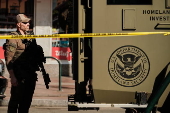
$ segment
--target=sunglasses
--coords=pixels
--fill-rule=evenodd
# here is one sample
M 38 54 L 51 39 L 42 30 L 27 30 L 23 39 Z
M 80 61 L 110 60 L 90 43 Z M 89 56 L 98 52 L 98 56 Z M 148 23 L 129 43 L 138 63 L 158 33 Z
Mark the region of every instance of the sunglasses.
M 24 24 L 30 23 L 28 22 L 21 22 Z

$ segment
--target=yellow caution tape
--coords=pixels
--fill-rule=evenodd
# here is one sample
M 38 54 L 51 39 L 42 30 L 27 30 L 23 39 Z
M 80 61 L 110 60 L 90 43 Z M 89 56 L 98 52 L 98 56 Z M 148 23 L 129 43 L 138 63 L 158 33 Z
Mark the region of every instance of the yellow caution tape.
M 76 34 L 61 34 L 45 35 L 23 35 L 25 36 L 21 35 L 12 35 L 0 36 L 0 39 L 19 39 L 24 38 L 22 39 L 27 38 L 73 38 L 88 37 L 104 37 L 119 36 L 131 36 L 146 35 L 160 34 L 164 34 L 162 35 L 166 36 L 170 34 L 170 32 L 134 32 L 132 33 L 92 33 Z

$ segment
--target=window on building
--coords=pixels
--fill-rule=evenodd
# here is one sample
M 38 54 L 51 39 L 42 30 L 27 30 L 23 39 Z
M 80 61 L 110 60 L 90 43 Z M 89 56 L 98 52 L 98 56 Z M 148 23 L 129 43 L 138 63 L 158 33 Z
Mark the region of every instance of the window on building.
M 15 19 L 16 15 L 20 13 L 24 14 L 30 18 L 31 18 L 30 25 L 30 30 L 33 30 L 33 24 L 34 8 L 34 0 L 0 0 L 0 35 L 6 35 L 13 31 L 16 31 Z
M 107 0 L 107 4 L 110 5 L 152 5 L 152 0 Z
M 73 16 L 72 11 L 73 7 L 72 9 L 72 0 L 53 0 L 52 15 L 52 28 L 53 26 L 52 33 L 55 34 L 63 34 L 72 33 L 72 23 L 73 19 L 72 21 Z M 66 38 L 53 38 L 52 41 L 53 39 L 53 44 L 51 44 L 55 46 L 53 47 L 57 47 L 63 45 L 64 45 L 64 48 L 66 44 L 68 47 L 68 40 L 70 39 Z M 59 40 L 61 41 L 58 41 Z
M 73 17 L 73 0 L 53 0 L 52 7 L 52 33 L 55 34 L 63 34 L 72 33 L 72 29 L 73 23 L 72 25 Z M 71 56 L 71 51 L 69 47 L 69 38 L 65 37 L 67 38 L 52 38 L 52 56 L 60 60 L 64 60 L 69 61 L 72 59 Z

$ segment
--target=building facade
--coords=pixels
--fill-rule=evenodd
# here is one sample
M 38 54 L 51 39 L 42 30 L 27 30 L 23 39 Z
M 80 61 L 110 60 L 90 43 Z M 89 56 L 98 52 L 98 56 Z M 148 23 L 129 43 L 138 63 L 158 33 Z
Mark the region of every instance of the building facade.
M 70 33 L 67 20 L 67 16 L 69 11 L 70 4 L 69 0 L 0 0 L 0 34 L 1 36 L 6 35 L 12 31 L 16 31 L 15 21 L 15 17 L 18 13 L 22 13 L 26 15 L 30 18 L 31 18 L 30 25 L 30 30 L 34 31 L 35 36 L 36 35 L 47 35 L 65 33 Z M 70 65 L 71 63 L 71 52 L 69 46 L 69 42 L 67 38 L 63 39 L 55 38 L 37 38 L 37 43 L 43 47 L 45 56 L 51 56 L 58 59 L 63 64 Z M 0 59 L 4 60 L 4 56 L 2 46 L 5 41 L 5 39 L 0 39 Z M 47 64 L 59 64 L 53 59 L 47 59 Z

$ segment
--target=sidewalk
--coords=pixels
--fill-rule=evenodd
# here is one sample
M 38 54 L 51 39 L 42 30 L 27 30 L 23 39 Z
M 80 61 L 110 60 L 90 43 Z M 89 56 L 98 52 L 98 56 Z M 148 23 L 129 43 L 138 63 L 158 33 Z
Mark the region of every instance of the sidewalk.
M 67 105 L 68 100 L 68 96 L 69 94 L 73 94 L 75 93 L 74 84 L 74 79 L 73 81 L 72 77 L 66 77 L 62 76 L 61 79 L 61 91 L 59 91 L 59 77 L 50 77 L 51 81 L 49 85 L 49 89 L 46 89 L 46 87 L 44 83 L 43 77 L 40 75 L 38 75 L 38 79 L 32 103 L 32 106 L 39 106 L 56 107 L 66 107 Z M 2 100 L 2 106 L 7 106 L 10 96 L 10 91 L 11 85 L 9 80 L 8 85 L 8 86 L 5 93 L 6 97 Z

